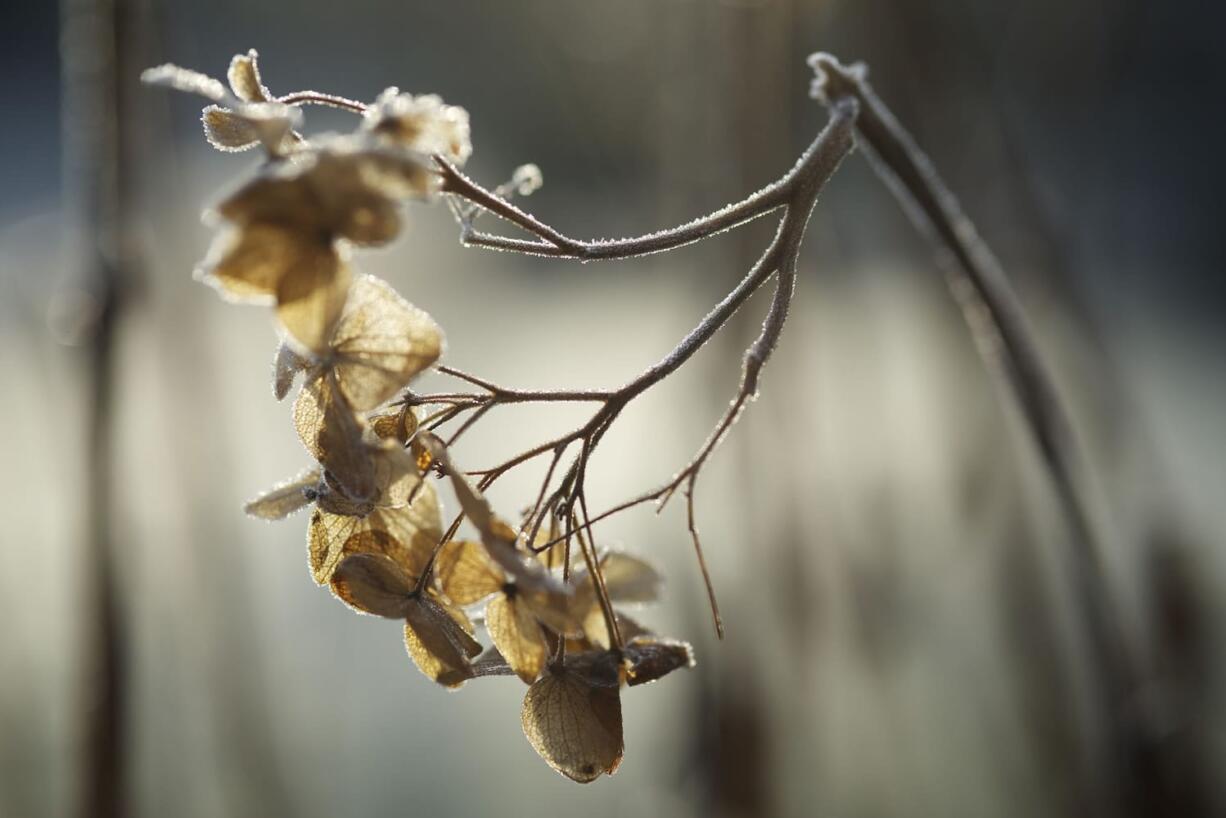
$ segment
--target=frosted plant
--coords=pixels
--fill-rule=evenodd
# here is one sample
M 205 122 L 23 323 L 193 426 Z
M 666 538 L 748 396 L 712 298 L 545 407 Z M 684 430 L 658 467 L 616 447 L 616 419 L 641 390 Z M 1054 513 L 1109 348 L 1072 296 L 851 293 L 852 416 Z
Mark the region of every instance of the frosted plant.
M 224 151 L 263 149 L 267 161 L 212 211 L 220 231 L 198 273 L 230 300 L 273 304 L 282 339 L 275 356 L 273 392 L 282 400 L 301 376 L 292 422 L 314 466 L 246 505 L 249 515 L 278 520 L 313 505 L 307 535 L 310 575 L 352 609 L 403 621 L 407 651 L 424 675 L 451 689 L 485 676 L 516 676 L 528 686 L 522 709 L 522 728 L 532 746 L 553 769 L 581 783 L 615 771 L 623 758 L 621 691 L 693 665 L 690 645 L 656 635 L 613 605 L 656 601 L 661 577 L 645 560 L 598 545 L 593 524 L 623 510 L 684 495 L 687 524 L 719 635 L 724 632 L 695 520 L 695 489 L 709 459 L 759 389 L 761 375 L 783 333 L 796 284 L 798 255 L 818 194 L 859 138 L 886 178 L 954 259 L 953 288 L 983 354 L 1009 387 L 1030 426 L 1076 534 L 1084 580 L 1094 603 L 1085 625 L 1101 664 L 1120 677 L 1107 597 L 1094 566 L 1094 543 L 1078 488 L 1076 450 L 1068 443 L 1065 417 L 1002 272 L 928 162 L 869 87 L 863 67 L 846 67 L 825 53 L 812 56 L 813 96 L 830 110 L 827 125 L 785 175 L 743 200 L 677 227 L 634 238 L 592 241 L 573 239 L 511 203 L 542 185 L 538 166 L 523 164 L 506 183 L 489 190 L 460 170 L 472 151 L 468 113 L 432 95 L 410 95 L 390 87 L 369 104 L 311 90 L 275 96 L 262 82 L 255 51 L 233 57 L 225 84 L 173 65 L 148 70 L 144 81 L 206 97 L 202 118 L 208 142 Z M 780 219 L 774 235 L 747 273 L 674 348 L 628 383 L 608 390 L 525 390 L 509 388 L 441 362 L 444 333 L 431 317 L 384 282 L 355 271 L 348 247 L 384 245 L 399 233 L 404 202 L 446 202 L 458 222 L 462 244 L 516 253 L 586 260 L 621 259 L 675 249 L 774 213 Z M 586 488 L 592 454 L 628 404 L 681 368 L 758 289 L 770 283 L 774 292 L 759 334 L 742 356 L 740 387 L 695 454 L 670 477 L 597 514 L 589 509 Z M 464 469 L 453 461 L 450 446 L 498 405 L 575 401 L 595 407 L 587 421 L 484 469 Z M 547 462 L 546 474 L 516 526 L 494 512 L 483 492 L 507 473 L 536 458 Z M 305 105 L 332 105 L 360 116 L 352 133 L 309 137 L 301 132 Z M 459 381 L 458 390 L 424 394 L 411 389 L 415 377 L 430 369 Z M 448 481 L 461 509 L 447 526 L 434 483 Z M 523 232 L 512 237 L 478 228 L 478 218 L 488 213 Z M 472 616 L 480 605 L 491 646 L 483 649 Z M 479 534 L 477 541 L 455 539 L 465 518 Z

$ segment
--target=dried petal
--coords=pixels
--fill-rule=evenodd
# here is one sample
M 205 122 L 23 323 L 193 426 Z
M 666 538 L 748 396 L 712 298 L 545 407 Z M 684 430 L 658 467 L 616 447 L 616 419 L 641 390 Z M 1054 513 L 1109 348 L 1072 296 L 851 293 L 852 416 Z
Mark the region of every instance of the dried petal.
M 692 648 L 688 643 L 682 641 L 647 637 L 641 637 L 628 642 L 623 651 L 623 655 L 628 665 L 627 680 L 629 685 L 634 686 L 654 681 L 677 669 L 693 667 L 695 663 Z
M 437 558 L 434 572 L 446 597 L 458 605 L 470 605 L 498 592 L 505 582 L 505 577 L 489 561 L 481 544 L 469 541 L 453 540 L 445 545 Z
M 621 552 L 611 552 L 600 563 L 602 575 L 610 600 L 622 602 L 647 603 L 658 600 L 663 578 L 651 564 L 640 558 Z
M 272 96 L 268 89 L 262 83 L 257 64 L 258 53 L 252 48 L 246 55 L 237 55 L 232 58 L 227 75 L 229 84 L 233 92 L 238 98 L 248 102 L 266 102 L 272 100 Z
M 274 368 L 273 391 L 277 400 L 283 400 L 292 387 L 296 375 L 309 367 L 310 363 L 296 352 L 289 344 L 283 342 L 279 346 L 274 361 Z
M 170 64 L 163 65 L 145 70 L 141 75 L 141 81 L 146 84 L 160 86 L 187 93 L 197 94 L 216 102 L 221 102 L 229 96 L 221 82 L 199 72 Z
M 278 520 L 288 516 L 309 504 L 314 498 L 310 495 L 319 485 L 322 476 L 318 469 L 309 469 L 290 481 L 281 484 L 245 504 L 244 511 L 249 515 L 268 520 Z
M 281 324 L 291 337 L 305 348 L 317 353 L 327 351 L 329 339 L 342 313 L 350 285 L 351 273 L 332 248 L 319 248 L 319 252 L 300 254 L 300 263 L 280 277 L 276 287 L 277 315 Z
M 409 575 L 394 561 L 378 553 L 359 553 L 347 557 L 338 565 L 330 581 L 333 592 L 349 606 L 360 612 L 390 618 L 402 618 L 406 616 L 411 605 L 415 579 Z
M 442 536 L 440 512 L 437 497 L 432 486 L 426 482 L 420 488 L 410 505 L 396 508 L 375 508 L 363 517 L 331 513 L 321 508 L 312 515 L 308 530 L 308 548 L 311 573 L 318 584 L 326 583 L 342 558 L 358 549 L 383 553 L 398 563 L 410 575 L 419 576 L 424 569 L 435 546 Z M 361 537 L 364 532 L 379 532 L 387 536 Z
M 426 676 L 447 687 L 457 687 L 475 675 L 469 659 L 481 653 L 482 647 L 445 608 L 427 594 L 413 599 L 406 611 L 405 640 L 408 653 L 418 667 Z
M 594 601 L 583 624 L 583 636 L 592 647 L 607 650 L 611 648 L 612 644 L 608 631 L 607 623 L 600 605 Z M 637 638 L 654 635 L 650 630 L 620 611 L 614 611 L 619 632 L 624 643 Z
M 362 438 L 361 426 L 335 385 L 334 376 L 328 371 L 321 371 L 305 383 L 294 405 L 293 418 L 296 431 L 307 450 L 332 476 L 342 487 L 347 498 L 357 501 L 374 500 L 376 493 L 374 466 L 369 449 Z
M 547 661 L 549 647 L 544 634 L 536 618 L 528 608 L 509 595 L 499 595 L 490 601 L 486 608 L 486 625 L 492 640 L 513 670 L 525 683 L 530 684 L 539 676 Z
M 589 783 L 604 773 L 613 773 L 620 764 L 624 752 L 619 688 L 598 685 L 568 669 L 548 672 L 530 686 L 520 714 L 523 730 L 533 748 L 556 771 L 577 782 Z
M 351 406 L 360 411 L 367 411 L 389 400 L 417 374 L 434 363 L 442 352 L 442 333 L 429 315 L 405 301 L 386 282 L 365 274 L 354 281 L 342 314 L 330 341 L 338 384 Z
M 222 295 L 232 300 L 268 303 L 275 297 L 278 284 L 287 273 L 300 267 L 313 268 L 332 263 L 329 259 L 336 257 L 330 247 L 304 239 L 300 233 L 281 226 L 263 223 L 255 223 L 241 229 L 229 230 L 214 241 L 208 256 L 198 271 L 199 276 L 218 289 Z
M 260 132 L 251 121 L 227 109 L 214 104 L 203 108 L 201 119 L 207 140 L 216 149 L 227 152 L 242 151 L 253 147 L 260 143 Z

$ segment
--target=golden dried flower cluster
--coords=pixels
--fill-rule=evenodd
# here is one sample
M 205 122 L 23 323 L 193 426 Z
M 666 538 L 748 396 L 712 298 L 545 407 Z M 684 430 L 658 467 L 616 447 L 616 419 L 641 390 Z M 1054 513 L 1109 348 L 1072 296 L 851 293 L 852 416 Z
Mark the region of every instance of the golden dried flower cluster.
M 403 621 L 407 651 L 423 674 L 451 689 L 482 676 L 515 675 L 529 686 L 522 709 L 522 727 L 532 746 L 556 771 L 583 783 L 617 770 L 623 750 L 620 691 L 693 664 L 689 645 L 657 637 L 612 605 L 655 601 L 661 578 L 647 562 L 624 553 L 599 549 L 567 518 L 568 532 L 560 535 L 556 514 L 545 529 L 529 520 L 518 532 L 493 513 L 481 492 L 453 463 L 445 443 L 420 423 L 406 390 L 413 378 L 436 365 L 444 348 L 442 331 L 427 313 L 407 302 L 386 282 L 354 271 L 348 248 L 386 244 L 399 233 L 403 201 L 440 196 L 442 162 L 459 166 L 471 152 L 467 112 L 432 96 L 414 96 L 389 88 L 370 106 L 309 91 L 275 98 L 263 83 L 254 52 L 233 57 L 226 85 L 200 74 L 170 65 L 146 71 L 145 81 L 203 95 L 211 101 L 202 116 L 207 140 L 223 151 L 263 146 L 268 161 L 213 209 L 220 231 L 198 273 L 230 300 L 272 304 L 283 336 L 274 361 L 274 394 L 283 400 L 302 376 L 291 414 L 298 437 L 317 465 L 247 504 L 248 514 L 273 521 L 313 505 L 307 533 L 310 572 L 314 580 L 358 612 Z M 361 125 L 351 134 L 303 137 L 299 104 L 332 104 L 362 112 Z M 459 521 L 445 530 L 435 478 L 447 479 L 478 539 L 455 539 Z M 523 194 L 540 185 L 539 170 L 527 165 L 510 184 Z M 482 620 L 493 646 L 483 651 L 473 622 Z

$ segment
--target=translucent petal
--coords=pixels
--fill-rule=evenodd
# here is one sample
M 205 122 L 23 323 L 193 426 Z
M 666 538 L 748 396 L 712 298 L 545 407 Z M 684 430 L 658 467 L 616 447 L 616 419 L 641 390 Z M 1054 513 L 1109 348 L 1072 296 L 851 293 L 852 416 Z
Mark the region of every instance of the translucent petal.
M 337 382 L 351 405 L 359 411 L 368 411 L 389 400 L 417 374 L 433 364 L 441 354 L 443 341 L 440 329 L 429 315 L 405 301 L 386 282 L 365 274 L 354 281 L 348 295 L 348 299 L 331 339 Z
M 481 646 L 447 610 L 427 594 L 413 599 L 406 612 L 405 641 L 408 653 L 418 667 L 426 676 L 447 687 L 457 687 L 475 675 L 469 660 L 481 653 Z
M 312 499 L 308 493 L 318 487 L 321 479 L 321 472 L 317 469 L 310 469 L 291 480 L 275 487 L 244 505 L 244 510 L 248 515 L 268 520 L 279 520 L 308 505 Z
M 349 606 L 360 612 L 390 618 L 402 618 L 406 616 L 412 600 L 410 596 L 416 582 L 396 563 L 383 555 L 375 553 L 359 553 L 347 557 L 338 565 L 330 581 L 332 591 Z
M 490 563 L 481 544 L 469 541 L 453 540 L 444 546 L 436 561 L 434 573 L 440 584 L 444 595 L 458 605 L 470 605 L 500 591 L 506 577 Z
M 526 607 L 507 595 L 501 594 L 490 601 L 486 608 L 486 625 L 492 640 L 513 670 L 527 684 L 531 684 L 540 674 L 545 665 L 548 655 L 548 643 L 535 616 Z
M 523 703 L 521 721 L 525 735 L 538 754 L 556 771 L 577 782 L 589 783 L 604 773 L 613 773 L 620 764 L 624 752 L 619 688 L 596 685 L 572 671 L 548 672 L 531 685 Z
M 266 102 L 272 99 L 271 94 L 263 84 L 258 69 L 258 54 L 253 48 L 245 55 L 237 55 L 232 58 L 229 68 L 227 78 L 232 91 L 238 98 L 248 102 Z
M 374 499 L 376 495 L 375 472 L 369 449 L 363 439 L 361 425 L 341 395 L 330 372 L 322 370 L 304 384 L 294 405 L 293 420 L 297 433 L 304 446 L 340 485 L 348 498 L 357 501 Z
M 282 326 L 291 337 L 306 349 L 319 353 L 326 351 L 334 329 L 342 313 L 351 281 L 351 272 L 330 246 L 325 248 L 316 248 L 319 252 L 300 252 L 297 264 L 282 275 L 276 285 L 277 315 Z

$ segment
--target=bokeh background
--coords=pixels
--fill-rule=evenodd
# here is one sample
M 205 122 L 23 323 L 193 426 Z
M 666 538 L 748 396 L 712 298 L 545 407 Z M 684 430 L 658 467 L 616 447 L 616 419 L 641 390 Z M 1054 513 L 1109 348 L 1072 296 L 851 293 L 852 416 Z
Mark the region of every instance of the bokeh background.
M 241 503 L 307 463 L 269 381 L 276 334 L 265 310 L 229 307 L 190 276 L 210 240 L 199 211 L 254 166 L 253 156 L 214 154 L 200 136 L 196 101 L 137 86 L 139 68 L 169 60 L 221 76 L 232 54 L 258 47 L 265 80 L 276 92 L 313 88 L 369 100 L 387 85 L 436 94 L 471 111 L 475 151 L 468 170 L 492 186 L 529 160 L 545 172 L 530 209 L 572 236 L 631 235 L 687 220 L 756 189 L 785 170 L 825 120 L 808 95 L 807 53 L 820 49 L 870 63 L 874 85 L 926 149 L 1017 283 L 1094 469 L 1095 515 L 1120 624 L 1146 671 L 1123 718 L 1158 726 L 1143 758 L 1125 764 L 1123 815 L 1222 815 L 1226 696 L 1222 675 L 1226 447 L 1222 304 L 1221 30 L 1206 4 L 1095 0 L 989 3 L 978 0 L 629 0 L 581 3 L 376 0 L 31 2 L 4 2 L 0 184 L 0 542 L 0 816 L 91 815 L 107 809 L 87 772 L 102 656 L 116 669 L 114 801 L 129 815 L 656 815 L 1005 816 L 1106 814 L 1092 779 L 1105 731 L 1070 569 L 1070 542 L 1018 415 L 980 366 L 931 251 L 860 156 L 847 161 L 821 198 L 807 239 L 793 318 L 757 400 L 703 475 L 697 505 L 728 634 L 715 641 L 679 504 L 658 516 L 643 508 L 599 525 L 600 539 L 657 560 L 669 581 L 665 602 L 640 618 L 696 646 L 698 667 L 625 695 L 627 759 L 616 776 L 579 788 L 542 765 L 519 732 L 520 683 L 496 678 L 447 694 L 411 667 L 395 624 L 356 617 L 312 584 L 305 567 L 303 517 L 271 526 L 242 516 Z M 773 229 L 765 222 L 662 257 L 581 266 L 463 249 L 445 207 L 414 205 L 396 245 L 358 260 L 437 318 L 448 333 L 447 362 L 512 386 L 608 387 L 630 378 L 670 348 L 741 276 Z M 664 480 L 700 445 L 729 398 L 766 304 L 761 295 L 685 369 L 634 404 L 601 446 L 590 486 L 600 508 Z M 574 409 L 501 409 L 465 438 L 462 462 L 484 465 L 577 422 Z M 504 510 L 524 506 L 538 473 L 528 469 L 492 492 Z M 310 130 L 350 128 L 344 113 L 308 110 Z M 99 613 L 99 579 L 116 591 L 112 620 Z

